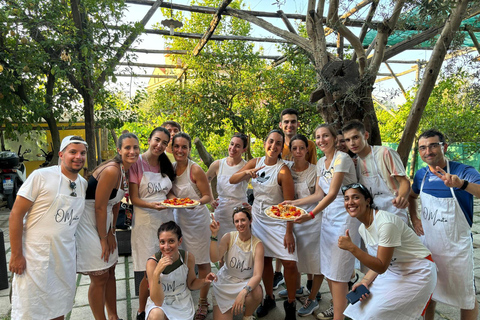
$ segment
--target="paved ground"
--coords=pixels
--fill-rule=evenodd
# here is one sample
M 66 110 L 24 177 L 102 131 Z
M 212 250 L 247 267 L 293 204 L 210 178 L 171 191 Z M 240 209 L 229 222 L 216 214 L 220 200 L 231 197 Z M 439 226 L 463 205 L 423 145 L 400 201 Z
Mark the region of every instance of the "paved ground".
M 138 305 L 138 299 L 135 295 L 134 277 L 132 261 L 131 257 L 127 257 L 121 256 L 116 269 L 117 293 L 119 316 L 125 320 L 135 319 L 135 315 Z M 87 294 L 89 282 L 88 276 L 77 275 L 77 293 L 75 299 L 75 303 L 72 312 L 67 316 L 66 320 L 89 319 L 93 319 L 88 303 Z M 477 291 L 477 300 L 480 301 L 480 201 L 476 199 L 475 208 L 474 224 L 472 229 L 474 236 L 475 272 L 475 276 Z M 6 257 L 7 265 L 10 257 L 10 247 L 8 225 L 8 218 L 9 212 L 3 207 L 0 211 L 0 229 L 4 232 Z M 9 299 L 9 293 L 10 289 L 0 290 L 0 320 L 10 319 L 9 314 L 10 314 L 11 306 Z M 454 320 L 459 319 L 459 311 L 446 305 L 438 304 L 437 313 L 435 319 L 441 319 Z M 277 308 L 271 311 L 265 320 L 279 320 L 284 318 L 283 305 L 283 300 L 277 298 Z M 329 307 L 329 303 L 331 296 L 328 290 L 328 286 L 324 283 L 321 289 L 323 299 L 320 304 L 320 309 L 316 313 Z M 198 291 L 193 292 L 194 300 L 198 300 Z M 213 319 L 212 312 L 209 312 L 207 319 Z M 308 316 L 303 319 L 317 319 L 313 316 Z M 216 273 L 216 268 L 212 264 L 212 271 Z M 305 283 L 306 279 L 304 275 L 301 280 Z M 297 310 L 301 307 L 300 303 L 297 303 Z M 8 271 L 8 277 L 12 276 Z M 0 277 L 5 276 L 0 273 Z M 235 320 L 242 318 L 236 317 Z

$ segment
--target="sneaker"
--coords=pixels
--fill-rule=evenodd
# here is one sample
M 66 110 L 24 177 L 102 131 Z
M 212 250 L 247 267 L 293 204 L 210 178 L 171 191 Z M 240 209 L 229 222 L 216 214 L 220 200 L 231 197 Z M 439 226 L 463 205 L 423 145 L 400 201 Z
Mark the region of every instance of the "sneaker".
M 352 286 L 358 281 L 359 277 L 360 276 L 356 273 L 355 272 L 355 276 L 351 278 L 349 282 L 348 281 L 348 286 L 350 292 L 352 290 Z
M 144 311 L 140 313 L 137 312 L 136 320 L 145 320 L 145 317 L 146 315 Z
M 333 305 L 331 305 L 328 309 L 322 312 L 320 312 L 317 316 L 318 319 L 324 320 L 333 319 L 334 314 Z
M 284 303 L 285 316 L 285 320 L 296 320 L 296 301 L 289 303 L 288 300 L 285 300 Z
M 276 307 L 275 297 L 273 295 L 273 298 L 267 295 L 264 299 L 263 304 L 262 304 L 257 308 L 256 312 L 258 317 L 260 318 L 266 316 L 270 310 Z
M 273 288 L 274 290 L 278 289 L 279 285 L 286 283 L 284 281 L 284 279 L 283 274 L 280 272 L 275 272 L 274 275 Z
M 306 302 L 298 312 L 298 315 L 304 317 L 312 314 L 313 312 L 319 308 L 319 305 L 317 301 L 315 300 L 308 299 Z
M 300 298 L 304 296 L 308 296 L 310 293 L 307 289 L 302 286 L 302 287 L 296 290 L 295 294 L 296 298 Z M 279 292 L 278 295 L 281 298 L 287 298 L 288 296 L 287 288 Z

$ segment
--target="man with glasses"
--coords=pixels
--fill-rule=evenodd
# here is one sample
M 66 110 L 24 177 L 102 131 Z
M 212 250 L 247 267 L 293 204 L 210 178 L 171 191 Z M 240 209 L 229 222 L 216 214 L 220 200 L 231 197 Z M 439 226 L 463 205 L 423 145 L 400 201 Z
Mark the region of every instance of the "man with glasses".
M 427 309 L 425 319 L 434 320 L 436 301 L 460 308 L 462 320 L 472 320 L 478 318 L 478 302 L 476 302 L 473 266 L 473 247 L 471 229 L 473 218 L 473 196 L 480 197 L 480 175 L 473 167 L 449 160 L 444 156 L 448 146 L 442 133 L 431 128 L 420 135 L 418 145 L 419 153 L 422 159 L 428 166 L 421 169 L 416 172 L 409 200 L 409 210 L 412 222 L 416 233 L 423 238 L 424 243 L 432 253 L 432 257 L 438 268 L 438 275 L 437 284 L 430 304 Z M 421 218 L 417 214 L 417 199 L 420 195 L 421 202 Z
M 76 279 L 76 257 L 75 234 L 78 223 L 84 210 L 87 181 L 78 174 L 84 167 L 87 149 L 87 144 L 80 136 L 68 136 L 62 140 L 59 155 L 59 165 L 35 170 L 22 185 L 10 214 L 9 223 L 11 254 L 9 269 L 14 274 L 12 286 L 12 319 L 63 319 L 65 314 L 71 311 L 75 295 Z
M 360 183 L 367 187 L 375 200 L 375 204 L 381 209 L 396 215 L 400 217 L 404 222 L 409 223 L 408 216 L 406 210 L 408 203 L 408 198 L 410 191 L 410 182 L 406 176 L 405 169 L 398 153 L 392 149 L 384 146 L 369 146 L 368 141 L 369 134 L 363 123 L 357 120 L 353 120 L 346 123 L 342 129 L 343 135 L 349 150 L 358 156 L 356 164 L 357 176 Z

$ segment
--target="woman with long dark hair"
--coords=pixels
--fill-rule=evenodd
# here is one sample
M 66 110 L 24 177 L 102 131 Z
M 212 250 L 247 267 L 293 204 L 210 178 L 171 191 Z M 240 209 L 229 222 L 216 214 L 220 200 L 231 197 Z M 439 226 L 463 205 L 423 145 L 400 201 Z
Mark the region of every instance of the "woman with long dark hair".
M 134 207 L 133 226 L 131 237 L 133 267 L 135 272 L 145 272 L 146 262 L 153 252 L 157 252 L 159 248 L 157 233 L 159 227 L 163 222 L 174 221 L 173 210 L 162 205 L 161 201 L 165 200 L 170 192 L 175 175 L 172 164 L 165 153 L 166 148 L 170 140 L 170 133 L 165 127 L 157 127 L 150 134 L 148 141 L 148 150 L 144 153 L 140 155 L 136 163 L 132 165 L 129 171 L 130 183 L 130 191 L 131 201 Z M 139 308 L 137 314 L 138 319 L 144 319 L 145 306 L 148 296 L 148 284 L 145 275 L 140 283 L 139 290 Z
M 115 229 L 120 203 L 124 195 L 128 198 L 128 169 L 137 161 L 139 154 L 139 140 L 133 133 L 125 133 L 120 136 L 117 143 L 117 154 L 113 159 L 103 163 L 95 169 L 89 179 L 86 194 L 85 212 L 80 220 L 76 235 L 77 247 L 77 272 L 89 275 L 91 281 L 88 293 L 89 304 L 95 319 L 100 320 L 106 319 L 104 310 L 106 306 L 109 319 L 118 319 L 116 304 L 115 266 L 118 260 L 118 252 Z

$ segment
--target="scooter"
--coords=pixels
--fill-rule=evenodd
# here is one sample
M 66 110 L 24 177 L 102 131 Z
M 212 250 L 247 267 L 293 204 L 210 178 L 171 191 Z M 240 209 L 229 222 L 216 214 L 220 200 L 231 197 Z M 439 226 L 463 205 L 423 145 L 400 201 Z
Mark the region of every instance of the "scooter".
M 23 162 L 27 161 L 24 157 L 25 154 L 32 151 L 28 149 L 21 153 L 21 144 L 17 153 L 9 151 L 0 151 L 0 179 L 3 181 L 0 185 L 0 195 L 1 199 L 7 202 L 7 208 L 12 209 L 14 203 L 19 189 L 20 187 L 26 179 L 26 168 Z

